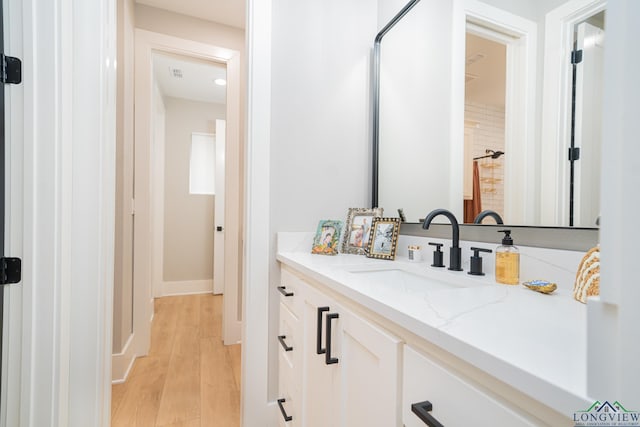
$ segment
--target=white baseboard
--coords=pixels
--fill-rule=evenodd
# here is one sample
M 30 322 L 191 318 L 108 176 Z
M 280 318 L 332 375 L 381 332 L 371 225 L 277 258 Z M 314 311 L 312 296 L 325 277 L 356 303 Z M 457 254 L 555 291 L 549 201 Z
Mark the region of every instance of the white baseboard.
M 134 336 L 132 333 L 127 341 L 122 352 L 117 354 L 112 354 L 112 383 L 115 384 L 123 383 L 126 379 L 132 367 L 136 357 L 132 343 Z
M 213 279 L 207 280 L 179 281 L 162 282 L 162 296 L 195 294 L 202 293 L 213 293 Z

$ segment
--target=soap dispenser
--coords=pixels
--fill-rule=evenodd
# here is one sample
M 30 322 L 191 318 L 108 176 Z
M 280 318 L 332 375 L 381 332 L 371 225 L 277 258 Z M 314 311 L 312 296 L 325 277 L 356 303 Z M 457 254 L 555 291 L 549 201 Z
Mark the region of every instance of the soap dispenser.
M 497 283 L 516 285 L 519 283 L 519 266 L 520 262 L 519 255 L 519 251 L 516 246 L 513 245 L 513 240 L 511 236 L 511 230 L 500 230 L 497 232 L 502 232 L 506 234 L 502 240 L 502 245 L 496 249 L 495 260 L 495 275 Z

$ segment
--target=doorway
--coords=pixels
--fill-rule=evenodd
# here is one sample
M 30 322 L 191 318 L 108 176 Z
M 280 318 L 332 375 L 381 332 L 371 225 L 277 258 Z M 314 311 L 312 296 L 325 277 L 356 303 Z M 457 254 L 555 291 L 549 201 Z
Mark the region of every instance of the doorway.
M 133 320 L 136 356 L 148 355 L 150 344 L 151 321 L 153 316 L 153 288 L 150 283 L 154 278 L 153 257 L 155 245 L 159 238 L 153 233 L 159 225 L 153 211 L 154 204 L 159 203 L 154 198 L 154 185 L 153 150 L 150 142 L 154 132 L 152 108 L 153 92 L 152 78 L 153 68 L 153 55 L 158 53 L 188 57 L 196 60 L 225 65 L 227 78 L 225 118 L 226 122 L 225 182 L 224 267 L 225 273 L 222 335 L 225 344 L 235 344 L 240 342 L 242 320 L 239 305 L 241 290 L 240 266 L 241 262 L 240 246 L 241 236 L 241 189 L 240 98 L 240 60 L 238 52 L 184 39 L 137 29 L 135 33 L 135 146 L 134 151 L 135 209 L 136 223 L 134 237 L 135 249 Z M 212 228 L 203 233 L 214 233 Z
M 472 223 L 482 211 L 490 210 L 504 219 L 504 177 L 505 149 L 505 106 L 506 84 L 506 45 L 468 31 L 466 35 L 465 72 L 465 131 L 464 156 L 465 160 L 464 175 L 464 223 Z
M 535 73 L 531 71 L 536 69 L 536 23 L 478 2 L 471 2 L 464 10 L 464 20 L 460 21 L 455 32 L 454 43 L 461 53 L 455 60 L 454 68 L 459 76 L 454 82 L 455 92 L 460 94 L 460 103 L 455 115 L 461 120 L 455 123 L 460 140 L 460 147 L 464 146 L 464 138 L 474 138 L 479 131 L 477 120 L 469 120 L 465 124 L 465 89 L 480 81 L 472 68 L 489 63 L 488 55 L 484 47 L 466 51 L 467 43 L 471 44 L 468 35 L 474 36 L 473 40 L 483 39 L 485 43 L 491 42 L 495 50 L 503 52 L 495 55 L 504 58 L 504 65 L 499 65 L 505 76 L 497 79 L 504 88 L 497 89 L 486 102 L 504 111 L 494 111 L 492 115 L 504 115 L 504 126 L 495 125 L 492 134 L 503 133 L 503 149 L 501 145 L 482 147 L 475 154 L 468 150 L 468 168 L 472 168 L 474 157 L 485 157 L 477 160 L 486 164 L 484 174 L 485 182 L 480 183 L 480 192 L 484 188 L 488 196 L 497 196 L 502 191 L 505 197 L 496 197 L 497 204 L 482 209 L 504 209 L 500 215 L 505 223 L 517 224 L 534 223 L 536 168 L 531 166 L 536 154 L 535 134 L 532 130 L 535 123 Z M 464 152 L 461 148 L 456 158 L 460 158 L 460 176 L 463 177 Z M 503 108 L 497 98 L 503 99 Z
M 151 143 L 152 166 L 151 194 L 152 250 L 152 280 L 154 297 L 173 295 L 212 292 L 222 295 L 224 287 L 224 190 L 226 110 L 226 65 L 181 55 L 154 52 L 152 56 L 154 82 L 152 108 L 153 137 Z M 221 231 L 214 231 L 217 226 Z

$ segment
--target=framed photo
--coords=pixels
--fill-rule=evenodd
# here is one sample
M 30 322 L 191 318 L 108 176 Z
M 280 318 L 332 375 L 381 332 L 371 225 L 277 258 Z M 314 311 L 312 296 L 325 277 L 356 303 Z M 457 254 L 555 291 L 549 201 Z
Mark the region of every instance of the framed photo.
M 312 249 L 312 254 L 334 255 L 338 255 L 338 246 L 340 239 L 340 235 L 342 228 L 342 221 L 330 220 L 321 220 L 318 225 Z
M 370 232 L 367 257 L 373 258 L 393 260 L 395 259 L 396 249 L 400 225 L 400 218 L 375 218 Z
M 364 208 L 349 208 L 342 244 L 342 252 L 350 254 L 365 254 L 368 246 L 370 231 L 374 218 L 383 216 L 383 208 L 374 208 L 370 209 Z

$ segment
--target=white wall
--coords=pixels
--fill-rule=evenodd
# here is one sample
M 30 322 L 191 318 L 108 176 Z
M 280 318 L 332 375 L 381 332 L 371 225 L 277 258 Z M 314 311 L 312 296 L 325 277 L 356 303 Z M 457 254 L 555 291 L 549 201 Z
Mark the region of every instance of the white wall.
M 278 266 L 275 260 L 275 231 L 307 231 L 315 228 L 320 219 L 345 219 L 349 207 L 365 207 L 369 205 L 370 157 L 370 122 L 369 99 L 370 53 L 377 30 L 376 0 L 341 1 L 286 0 L 273 3 L 271 107 L 271 135 L 270 228 L 271 232 L 270 323 L 271 337 L 276 335 L 278 294 L 275 286 L 279 280 Z M 274 398 L 277 385 L 277 341 L 270 340 L 270 388 Z M 249 211 L 253 216 L 261 213 Z
M 215 134 L 215 120 L 225 118 L 225 105 L 200 102 L 168 97 L 165 100 L 166 116 L 165 124 L 166 134 L 165 144 L 164 207 L 164 255 L 163 278 L 164 282 L 176 282 L 200 280 L 213 280 L 214 195 L 189 194 L 189 173 L 192 132 Z
M 618 0 L 607 3 L 607 36 L 605 54 L 603 119 L 603 143 L 601 188 L 607 189 L 601 193 L 602 220 L 601 225 L 601 266 L 600 297 L 589 301 L 588 370 L 588 395 L 602 399 L 616 399 L 626 407 L 636 411 L 640 410 L 640 394 L 637 389 L 640 382 L 640 370 L 637 362 L 640 358 L 640 311 L 637 306 L 640 299 L 640 288 L 638 284 L 638 260 L 637 243 L 640 239 L 640 228 L 637 224 L 637 214 L 640 209 L 640 200 L 636 197 L 640 164 L 640 146 L 637 142 L 640 131 L 640 121 L 636 119 L 640 114 L 640 85 L 636 76 L 640 61 L 637 55 L 630 55 L 640 38 L 640 27 L 636 24 L 640 16 L 640 2 L 633 0 Z
M 446 65 L 452 63 L 453 6 L 451 2 L 431 2 L 425 1 L 418 4 L 383 38 L 381 52 L 380 120 L 379 204 L 388 216 L 397 216 L 397 209 L 402 207 L 409 222 L 417 222 L 433 209 L 444 207 L 451 209 L 458 218 L 462 218 L 462 180 L 452 181 L 449 176 L 462 173 L 462 156 L 459 157 L 459 166 L 456 170 L 450 160 L 453 141 L 451 130 L 451 105 L 453 101 L 451 68 Z M 409 198 L 403 188 L 411 188 L 414 196 Z M 452 200 L 451 194 L 460 195 L 456 200 Z
M 131 201 L 133 197 L 133 79 L 124 77 L 133 75 L 134 48 L 134 0 L 117 0 L 118 18 L 118 44 L 117 51 L 118 59 L 117 76 L 116 153 L 115 257 L 114 275 L 113 353 L 121 353 L 132 332 L 132 267 L 132 244 L 133 222 Z
M 503 106 L 499 106 L 466 102 L 465 107 L 465 122 L 472 122 L 469 130 L 473 135 L 473 143 L 471 149 L 471 158 L 486 156 L 486 149 L 505 152 L 504 144 L 505 132 L 505 111 Z M 480 178 L 482 210 L 490 209 L 496 212 L 504 219 L 504 171 L 505 155 L 497 159 L 486 158 L 478 161 Z M 486 223 L 492 223 L 492 219 L 487 219 Z

